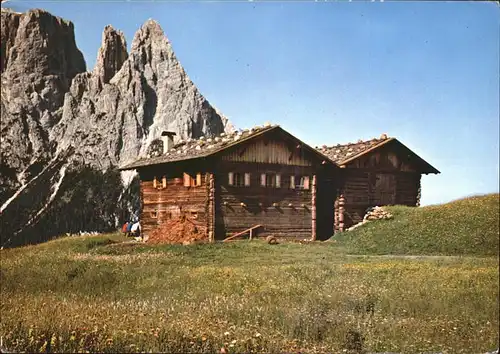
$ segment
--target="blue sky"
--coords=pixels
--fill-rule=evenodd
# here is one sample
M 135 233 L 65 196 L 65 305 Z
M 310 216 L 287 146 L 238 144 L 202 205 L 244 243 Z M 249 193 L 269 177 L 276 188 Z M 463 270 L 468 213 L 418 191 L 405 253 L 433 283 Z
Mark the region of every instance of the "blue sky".
M 226 115 L 240 129 L 270 121 L 280 125 L 311 145 L 345 143 L 380 136 L 381 132 L 396 137 L 439 170 L 442 174 L 422 176 L 422 205 L 435 204 L 474 194 L 499 191 L 499 55 L 500 7 L 493 3 L 467 2 L 297 2 L 269 2 L 264 1 L 242 2 L 216 1 L 212 2 L 80 1 L 18 1 L 9 2 L 18 8 L 39 7 L 74 22 L 77 44 L 84 54 L 89 70 L 93 68 L 103 29 L 108 23 L 124 32 L 130 47 L 135 31 L 149 18 L 157 20 L 171 41 L 177 56 L 190 77 L 209 101 Z

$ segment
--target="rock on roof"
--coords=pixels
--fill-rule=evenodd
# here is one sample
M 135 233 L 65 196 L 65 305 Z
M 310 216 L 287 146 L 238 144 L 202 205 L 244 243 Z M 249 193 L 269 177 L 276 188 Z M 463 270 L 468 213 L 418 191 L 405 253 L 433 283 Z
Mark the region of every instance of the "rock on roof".
M 170 150 L 162 154 L 157 153 L 155 157 L 151 155 L 133 162 L 120 168 L 120 170 L 133 169 L 144 166 L 166 163 L 209 156 L 219 151 L 258 135 L 280 126 L 267 123 L 263 126 L 257 126 L 250 129 L 239 130 L 228 133 L 222 133 L 218 136 L 211 138 L 202 137 L 199 139 L 190 139 L 178 141 Z
M 385 134 L 382 134 L 380 138 L 376 138 L 369 140 L 364 141 L 360 140 L 355 143 L 342 144 L 338 144 L 334 146 L 328 146 L 324 145 L 321 147 L 316 147 L 317 150 L 328 157 L 337 164 L 342 165 L 346 161 L 367 151 L 368 150 L 388 141 L 394 139 L 389 137 Z

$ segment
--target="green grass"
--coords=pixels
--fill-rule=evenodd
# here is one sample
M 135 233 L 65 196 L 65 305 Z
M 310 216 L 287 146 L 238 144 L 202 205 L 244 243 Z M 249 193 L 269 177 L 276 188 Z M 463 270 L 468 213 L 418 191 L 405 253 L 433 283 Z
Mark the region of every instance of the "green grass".
M 229 352 L 402 352 L 482 353 L 498 347 L 499 304 L 499 263 L 497 257 L 415 257 L 346 255 L 336 244 L 327 242 L 308 244 L 285 243 L 273 246 L 260 241 L 184 246 L 123 245 L 121 235 L 64 238 L 39 245 L 0 251 L 1 310 L 0 333 L 4 346 L 13 351 L 110 352 L 164 351 L 169 352 L 218 352 L 223 347 Z
M 379 220 L 368 223 L 354 230 L 335 235 L 332 239 L 349 253 L 362 254 L 392 254 L 459 255 L 498 256 L 499 252 L 499 222 L 500 198 L 499 194 L 484 195 L 459 200 L 445 204 L 418 208 L 401 206 L 385 207 L 395 217 L 390 220 Z

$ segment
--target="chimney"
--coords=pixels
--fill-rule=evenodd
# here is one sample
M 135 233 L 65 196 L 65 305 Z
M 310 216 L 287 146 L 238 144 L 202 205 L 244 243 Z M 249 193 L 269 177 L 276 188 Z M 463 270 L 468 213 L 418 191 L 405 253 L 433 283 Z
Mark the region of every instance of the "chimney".
M 170 150 L 174 146 L 174 142 L 173 138 L 176 134 L 175 132 L 167 131 L 163 131 L 161 134 L 161 138 L 163 142 L 163 153 L 165 153 Z

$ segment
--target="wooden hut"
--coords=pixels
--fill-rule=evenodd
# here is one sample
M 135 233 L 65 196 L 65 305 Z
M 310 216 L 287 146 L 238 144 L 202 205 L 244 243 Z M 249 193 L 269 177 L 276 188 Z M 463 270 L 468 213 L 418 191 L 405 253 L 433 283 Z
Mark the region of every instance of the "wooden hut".
M 163 133 L 163 148 L 156 156 L 141 159 L 125 166 L 121 170 L 137 170 L 140 176 L 142 208 L 140 219 L 144 236 L 167 220 L 185 217 L 198 226 L 211 242 L 259 225 L 258 236 L 272 235 L 281 238 L 304 239 L 326 239 L 333 234 L 333 213 L 335 197 L 335 179 L 339 170 L 335 163 L 319 151 L 307 145 L 277 125 L 270 125 L 209 138 L 202 138 L 198 140 L 186 140 L 173 143 L 173 133 Z
M 393 205 L 420 206 L 421 174 L 436 174 L 441 173 L 395 138 L 387 137 L 384 133 L 379 139 L 375 139 L 342 145 L 338 144 L 330 147 L 325 146 L 316 149 L 327 156 L 339 166 L 342 171 L 336 180 L 336 196 L 334 216 L 335 231 L 341 231 L 361 221 L 368 208 L 376 206 Z

